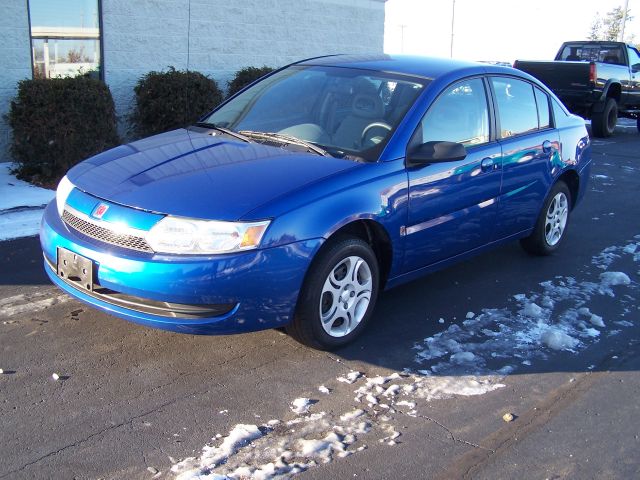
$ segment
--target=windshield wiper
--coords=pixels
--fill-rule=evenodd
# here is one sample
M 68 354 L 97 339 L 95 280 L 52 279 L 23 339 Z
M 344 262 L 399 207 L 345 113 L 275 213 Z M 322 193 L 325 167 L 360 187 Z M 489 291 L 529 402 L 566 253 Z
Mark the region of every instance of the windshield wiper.
M 212 129 L 234 137 L 248 143 L 252 141 L 242 134 L 226 128 L 218 126 L 212 123 L 204 122 L 198 122 L 194 124 L 200 127 Z
M 262 132 L 246 130 L 241 130 L 239 133 L 248 137 L 258 139 L 271 140 L 288 145 L 296 145 L 304 147 L 313 152 L 319 155 L 326 156 L 332 156 L 330 153 L 315 144 L 290 135 L 271 132 Z

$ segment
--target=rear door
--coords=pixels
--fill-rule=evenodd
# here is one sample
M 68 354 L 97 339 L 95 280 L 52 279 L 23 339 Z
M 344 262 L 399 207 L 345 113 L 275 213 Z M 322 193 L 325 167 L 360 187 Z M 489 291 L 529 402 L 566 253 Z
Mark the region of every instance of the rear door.
M 545 92 L 527 81 L 519 78 L 503 76 L 491 76 L 490 80 L 496 109 L 498 137 L 502 148 L 502 184 L 496 226 L 495 239 L 501 239 L 533 228 L 556 169 L 562 169 L 560 150 L 559 134 L 552 126 L 550 113 L 549 98 Z
M 501 171 L 500 166 L 501 147 L 491 134 L 491 119 L 485 80 L 479 76 L 460 81 L 446 88 L 428 109 L 412 139 L 411 146 L 432 141 L 449 141 L 463 143 L 468 154 L 464 160 L 431 164 L 407 170 L 409 185 L 409 211 L 406 229 L 405 272 L 426 266 L 478 247 L 490 241 L 497 211 L 497 200 L 500 190 Z

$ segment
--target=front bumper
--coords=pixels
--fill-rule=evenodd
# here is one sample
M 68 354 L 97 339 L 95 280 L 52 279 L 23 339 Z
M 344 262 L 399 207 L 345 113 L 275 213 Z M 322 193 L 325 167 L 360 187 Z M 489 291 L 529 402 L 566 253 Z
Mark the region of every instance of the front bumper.
M 302 282 L 310 262 L 322 243 L 322 239 L 300 241 L 277 247 L 232 254 L 204 256 L 180 256 L 137 252 L 102 243 L 71 230 L 60 220 L 54 201 L 45 210 L 40 235 L 46 271 L 53 283 L 72 296 L 92 306 L 130 321 L 148 326 L 182 333 L 199 334 L 230 334 L 284 326 L 291 321 Z M 58 246 L 89 259 L 93 262 L 94 291 L 85 291 L 59 277 L 56 271 Z

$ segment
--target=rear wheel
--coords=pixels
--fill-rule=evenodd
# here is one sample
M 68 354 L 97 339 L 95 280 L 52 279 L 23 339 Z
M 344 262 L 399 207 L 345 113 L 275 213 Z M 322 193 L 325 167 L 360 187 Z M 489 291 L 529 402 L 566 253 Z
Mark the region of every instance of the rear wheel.
M 617 102 L 612 98 L 608 98 L 605 102 L 603 110 L 600 112 L 596 112 L 592 114 L 592 132 L 595 137 L 608 137 L 613 134 L 617 123 L 618 113 Z
M 300 293 L 294 320 L 286 329 L 289 334 L 300 342 L 312 347 L 324 350 L 331 350 L 350 343 L 362 332 L 370 319 L 377 299 L 379 282 L 379 269 L 376 257 L 370 246 L 361 239 L 350 237 L 342 237 L 333 241 L 324 248 L 314 260 Z
M 562 181 L 558 181 L 551 190 L 545 202 L 534 229 L 530 236 L 521 240 L 521 244 L 524 249 L 530 253 L 537 255 L 549 255 L 558 249 L 565 236 L 566 228 L 568 224 L 570 212 L 571 198 L 570 192 L 566 184 Z

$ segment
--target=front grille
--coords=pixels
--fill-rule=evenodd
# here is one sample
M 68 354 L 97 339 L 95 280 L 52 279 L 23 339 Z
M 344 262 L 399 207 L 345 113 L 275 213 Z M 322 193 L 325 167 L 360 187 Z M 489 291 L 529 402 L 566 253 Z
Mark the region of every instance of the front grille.
M 78 217 L 65 209 L 62 218 L 64 222 L 72 228 L 85 235 L 94 239 L 113 245 L 139 251 L 153 253 L 154 251 L 149 245 L 143 237 L 127 234 L 118 233 L 106 227 L 107 223 L 104 221 L 101 225 Z

